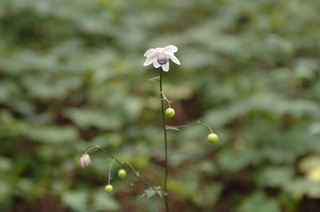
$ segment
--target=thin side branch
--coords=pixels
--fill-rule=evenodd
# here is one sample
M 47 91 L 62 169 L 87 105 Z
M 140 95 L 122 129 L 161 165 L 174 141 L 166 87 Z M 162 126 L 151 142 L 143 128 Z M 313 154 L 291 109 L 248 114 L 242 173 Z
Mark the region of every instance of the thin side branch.
M 196 125 L 202 125 L 208 128 L 211 133 L 213 133 L 213 131 L 211 127 L 207 124 L 202 122 L 200 122 L 200 119 L 198 122 L 186 125 L 175 126 L 171 126 L 167 125 L 166 127 L 169 129 L 182 128 L 188 127 Z

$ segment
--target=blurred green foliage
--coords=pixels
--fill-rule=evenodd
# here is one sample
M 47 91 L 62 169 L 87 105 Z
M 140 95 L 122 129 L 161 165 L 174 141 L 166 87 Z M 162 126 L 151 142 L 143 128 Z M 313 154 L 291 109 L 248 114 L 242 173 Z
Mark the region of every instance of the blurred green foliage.
M 170 71 L 164 75 L 164 90 L 168 98 L 174 101 L 176 117 L 168 121 L 170 125 L 178 125 L 197 121 L 199 117 L 211 126 L 219 136 L 219 143 L 213 146 L 206 142 L 208 130 L 199 126 L 169 133 L 169 175 L 170 207 L 173 211 L 288 212 L 298 211 L 309 212 L 320 211 L 320 147 L 319 143 L 320 127 L 320 38 L 320 2 L 312 0 L 197 0 L 158 1 L 136 0 L 131 1 L 123 0 L 1 0 L 0 6 L 0 211 L 146 211 L 161 211 L 164 201 L 159 198 L 136 200 L 146 188 L 129 174 L 125 181 L 116 178 L 116 168 L 112 172 L 114 191 L 112 195 L 102 192 L 107 182 L 107 171 L 111 159 L 101 153 L 91 155 L 93 165 L 84 171 L 76 164 L 88 145 L 98 144 L 123 161 L 129 162 L 138 169 L 143 177 L 154 185 L 162 185 L 163 173 L 163 146 L 158 85 L 148 80 L 159 75 L 156 69 L 142 66 L 144 60 L 143 53 L 149 48 L 173 44 L 179 47 L 177 54 L 182 66 L 171 65 Z

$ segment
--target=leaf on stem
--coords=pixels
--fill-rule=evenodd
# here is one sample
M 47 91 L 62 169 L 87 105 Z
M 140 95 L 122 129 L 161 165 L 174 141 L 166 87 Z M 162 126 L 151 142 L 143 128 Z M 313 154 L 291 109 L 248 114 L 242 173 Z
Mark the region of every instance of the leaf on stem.
M 144 197 L 147 196 L 148 199 L 156 195 L 157 193 L 162 199 L 163 194 L 162 196 L 162 191 L 158 189 L 162 188 L 160 186 L 158 187 L 150 187 L 146 190 L 144 190 L 144 193 L 136 200 L 139 200 Z
M 160 76 L 156 76 L 158 77 L 154 77 L 148 80 L 152 81 L 150 82 L 157 82 L 155 81 L 160 80 Z
M 147 193 L 143 193 L 137 200 L 139 200 L 145 196 L 146 194 Z
M 178 127 L 168 126 L 166 124 L 166 130 L 172 130 L 179 131 L 181 129 L 176 128 Z

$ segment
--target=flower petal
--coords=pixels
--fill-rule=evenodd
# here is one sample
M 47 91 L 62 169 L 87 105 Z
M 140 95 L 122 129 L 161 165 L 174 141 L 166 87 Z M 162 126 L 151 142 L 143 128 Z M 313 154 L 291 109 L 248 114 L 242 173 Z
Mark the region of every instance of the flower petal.
M 153 64 L 155 68 L 159 68 L 161 66 L 158 62 L 157 60 L 154 60 Z
M 173 53 L 178 51 L 178 48 L 176 46 L 172 45 L 167 45 L 169 46 L 164 47 L 164 51 L 166 52 L 170 52 Z
M 152 63 L 156 60 L 157 56 L 157 54 L 152 54 L 151 56 L 147 57 L 147 58 L 143 65 L 146 66 L 150 65 Z
M 175 57 L 173 53 L 166 53 L 173 62 L 179 65 L 180 65 L 180 63 L 179 59 Z
M 169 70 L 169 62 L 165 63 L 167 64 L 162 65 L 162 67 L 163 71 L 168 72 Z
M 152 49 L 148 49 L 145 53 L 144 56 L 148 57 L 152 55 L 151 54 L 155 53 L 156 50 L 154 48 L 150 48 Z

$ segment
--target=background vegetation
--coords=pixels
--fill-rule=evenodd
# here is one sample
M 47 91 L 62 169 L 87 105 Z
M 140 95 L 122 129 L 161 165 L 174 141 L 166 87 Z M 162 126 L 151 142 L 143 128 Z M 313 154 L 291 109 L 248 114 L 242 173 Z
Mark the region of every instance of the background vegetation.
M 111 160 L 106 155 L 97 152 L 91 156 L 93 165 L 85 171 L 79 167 L 78 160 L 88 145 L 97 144 L 111 152 L 120 160 L 129 162 L 139 170 L 142 176 L 155 185 L 162 185 L 163 171 L 163 146 L 158 83 L 149 82 L 149 78 L 157 76 L 160 70 L 143 66 L 145 49 L 173 44 L 180 48 L 177 54 L 182 66 L 171 65 L 170 71 L 164 75 L 164 90 L 169 99 L 174 100 L 176 118 L 168 120 L 171 125 L 184 124 L 196 121 L 200 117 L 211 126 L 219 136 L 219 143 L 211 146 L 206 140 L 209 131 L 201 125 L 169 133 L 169 173 L 170 207 L 172 211 L 201 212 L 297 212 L 314 212 L 320 210 L 320 147 L 319 143 L 320 125 L 320 61 L 320 2 L 312 0 L 170 0 L 154 1 L 138 0 L 1 0 L 0 6 L 0 208 L 2 212 L 49 211 L 62 212 L 107 211 L 146 212 L 163 211 L 163 200 L 159 198 L 136 200 L 146 187 L 129 174 L 125 181 L 116 178 L 116 166 L 112 175 L 114 191 L 111 195 L 102 191 L 107 183 L 107 170 Z

